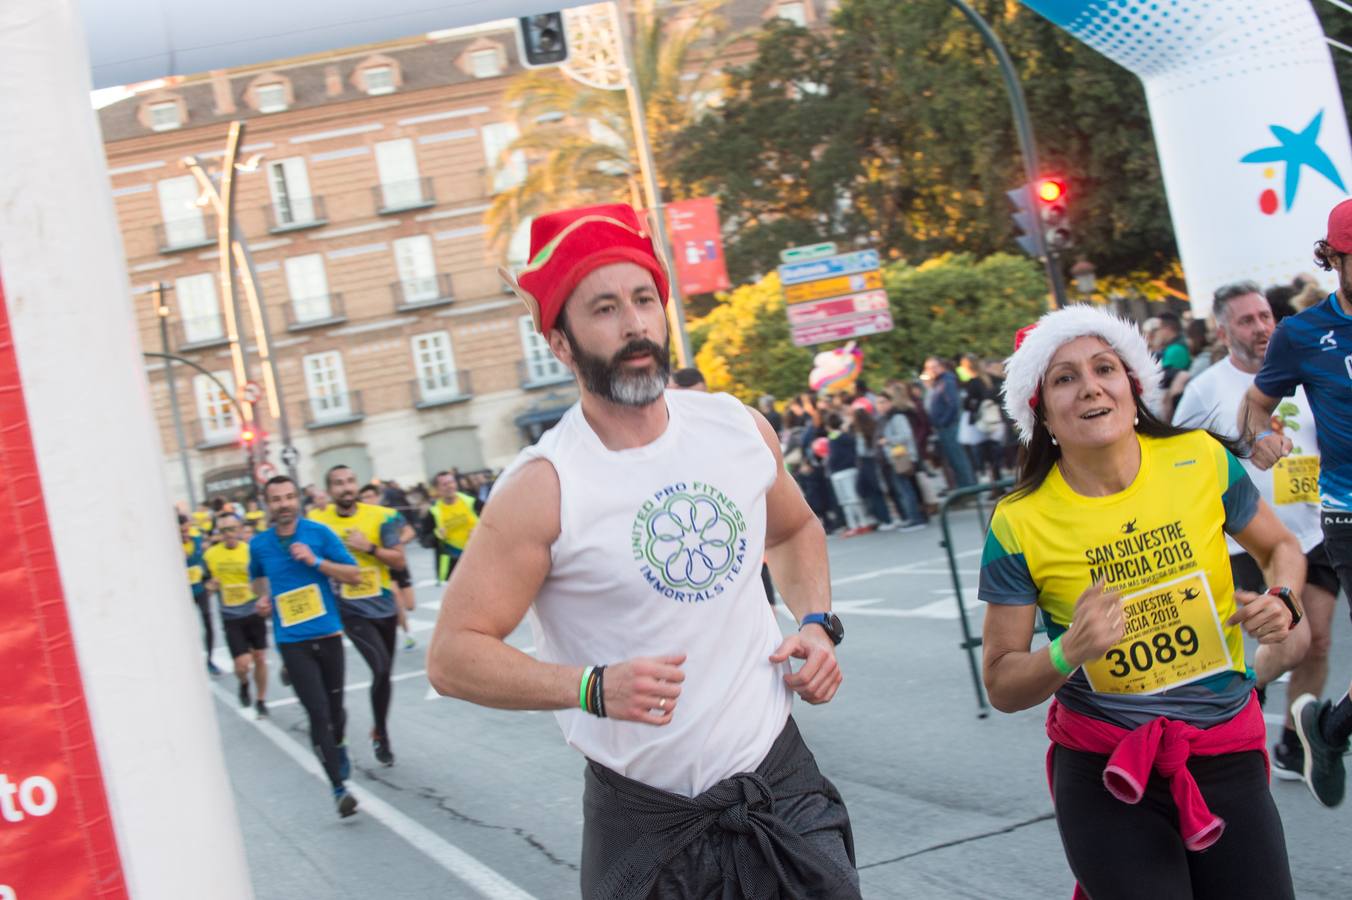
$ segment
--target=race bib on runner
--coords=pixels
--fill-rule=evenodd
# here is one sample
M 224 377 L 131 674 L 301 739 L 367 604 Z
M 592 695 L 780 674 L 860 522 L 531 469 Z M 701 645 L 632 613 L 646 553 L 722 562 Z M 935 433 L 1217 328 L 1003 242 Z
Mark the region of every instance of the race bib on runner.
M 1123 597 L 1126 636 L 1101 658 L 1084 665 L 1084 671 L 1092 690 L 1103 693 L 1132 694 L 1154 694 L 1231 669 L 1233 662 L 1205 572 L 1196 571 L 1180 578 Z
M 189 585 L 195 585 L 200 584 L 203 580 L 203 569 L 200 565 L 187 566 Z
M 1318 456 L 1305 455 L 1284 457 L 1277 462 L 1273 469 L 1275 504 L 1280 505 L 1303 503 L 1316 504 L 1320 502 L 1318 485 L 1320 461 Z
M 325 612 L 323 598 L 318 585 L 311 584 L 276 595 L 275 604 L 282 627 L 291 627 L 321 617 Z
M 231 607 L 245 605 L 253 599 L 253 594 L 250 586 L 246 584 L 221 585 L 221 599 L 224 606 Z
M 358 584 L 341 584 L 340 591 L 340 596 L 347 600 L 366 599 L 380 596 L 382 592 L 380 573 L 377 568 L 364 566 L 359 569 L 361 580 Z

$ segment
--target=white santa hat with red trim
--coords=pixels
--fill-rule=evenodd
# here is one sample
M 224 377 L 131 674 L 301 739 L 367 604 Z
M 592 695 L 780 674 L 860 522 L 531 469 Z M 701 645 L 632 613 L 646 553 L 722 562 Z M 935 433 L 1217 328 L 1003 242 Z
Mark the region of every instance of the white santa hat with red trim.
M 1044 314 L 1035 324 L 1020 330 L 1015 339 L 1015 352 L 1005 361 L 1004 406 L 1007 415 L 1014 421 L 1021 442 L 1027 446 L 1031 441 L 1036 421 L 1035 410 L 1039 402 L 1043 378 L 1054 355 L 1065 344 L 1080 337 L 1092 335 L 1103 339 L 1119 356 L 1148 408 L 1157 409 L 1162 398 L 1162 371 L 1137 327 L 1132 323 L 1089 304 L 1078 304 Z

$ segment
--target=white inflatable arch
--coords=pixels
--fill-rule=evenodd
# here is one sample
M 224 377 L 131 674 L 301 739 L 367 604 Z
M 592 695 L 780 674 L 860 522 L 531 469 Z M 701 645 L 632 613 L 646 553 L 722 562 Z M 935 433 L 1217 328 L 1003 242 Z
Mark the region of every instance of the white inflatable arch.
M 1213 290 L 1228 282 L 1249 278 L 1264 285 L 1289 282 L 1296 273 L 1314 271 L 1311 250 L 1315 240 L 1324 236 L 1328 211 L 1352 189 L 1352 155 L 1345 112 L 1322 27 L 1309 0 L 1022 0 L 1028 6 L 1137 75 L 1145 87 L 1168 202 L 1193 308 L 1201 315 L 1210 311 Z

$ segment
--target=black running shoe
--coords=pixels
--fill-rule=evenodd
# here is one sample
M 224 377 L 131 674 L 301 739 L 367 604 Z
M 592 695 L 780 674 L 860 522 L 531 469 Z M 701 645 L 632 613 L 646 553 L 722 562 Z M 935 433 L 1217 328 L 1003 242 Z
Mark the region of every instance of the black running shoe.
M 265 719 L 269 718 L 269 713 L 264 700 L 260 699 L 255 702 L 255 709 L 258 719 Z
M 1304 753 L 1302 771 L 1305 782 L 1319 803 L 1327 807 L 1336 807 L 1343 801 L 1345 790 L 1345 771 L 1342 756 L 1348 748 L 1346 743 L 1335 748 L 1327 743 L 1320 726 L 1323 715 L 1331 706 L 1329 701 L 1320 701 L 1309 693 L 1299 696 L 1292 707 L 1292 713 Z
M 285 666 L 282 666 L 280 670 L 279 676 L 281 683 L 285 686 L 291 686 L 291 681 L 288 670 Z
M 251 697 L 248 682 L 244 681 L 239 684 L 238 697 L 241 708 L 247 709 L 251 703 Z
M 1290 747 L 1282 740 L 1273 745 L 1270 757 L 1273 773 L 1278 779 L 1292 781 L 1301 781 L 1304 777 L 1303 771 L 1304 755 L 1301 746 Z
M 373 733 L 372 737 L 373 753 L 378 762 L 385 766 L 392 766 L 395 760 L 389 745 L 389 741 L 387 736 L 380 736 Z
M 356 813 L 358 804 L 356 798 L 351 795 L 345 788 L 336 788 L 334 791 L 334 800 L 339 816 L 343 818 L 350 817 Z

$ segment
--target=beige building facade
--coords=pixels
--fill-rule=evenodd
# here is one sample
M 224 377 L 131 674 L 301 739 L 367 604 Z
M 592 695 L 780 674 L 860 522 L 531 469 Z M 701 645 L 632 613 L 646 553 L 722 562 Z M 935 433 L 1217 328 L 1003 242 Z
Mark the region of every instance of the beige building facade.
M 189 359 L 235 392 L 214 214 L 182 159 L 194 155 L 217 181 L 230 121 L 246 123 L 233 203 L 238 229 L 249 249 L 302 483 L 320 483 L 329 466 L 345 462 L 364 479 L 395 479 L 407 487 L 445 468 L 500 468 L 559 417 L 577 397 L 574 380 L 533 331 L 526 312 L 495 271 L 500 263 L 524 263 L 527 231 L 520 229 L 506 252 L 492 245 L 483 217 L 494 195 L 525 178 L 527 158 L 503 152 L 517 135 L 516 119 L 502 97 L 511 77 L 521 72 L 514 28 L 499 24 L 262 66 L 182 78 L 100 109 L 109 172 L 131 277 L 142 350 Z M 241 422 L 211 379 L 182 364 L 171 364 L 194 496 L 244 495 L 252 479 L 240 443 Z M 190 495 L 173 423 L 165 360 L 148 357 L 146 367 L 173 496 L 186 501 Z M 777 14 L 799 18 L 802 2 L 733 3 L 749 22 Z M 240 289 L 247 376 L 263 384 L 258 342 Z M 259 405 L 269 461 L 282 471 L 283 428 Z M 824 21 L 825 13 L 808 3 L 808 25 Z

